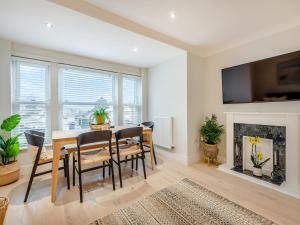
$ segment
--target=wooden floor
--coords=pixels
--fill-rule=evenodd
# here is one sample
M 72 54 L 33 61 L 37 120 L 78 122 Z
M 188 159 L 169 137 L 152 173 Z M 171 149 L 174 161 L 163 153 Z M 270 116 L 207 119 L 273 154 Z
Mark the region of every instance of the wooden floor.
M 94 172 L 84 175 L 84 202 L 80 205 L 78 186 L 72 187 L 70 191 L 67 190 L 65 180 L 62 173 L 60 174 L 58 199 L 55 204 L 50 203 L 50 192 L 51 176 L 47 175 L 36 179 L 31 190 L 28 203 L 24 205 L 23 200 L 28 179 L 28 176 L 22 175 L 19 181 L 8 186 L 0 187 L 0 196 L 8 196 L 10 199 L 10 205 L 6 216 L 5 225 L 37 225 L 41 224 L 46 225 L 54 224 L 65 225 L 86 225 L 100 217 L 108 214 L 121 207 L 123 207 L 158 190 L 175 183 L 184 178 L 188 178 L 229 199 L 249 209 L 270 219 L 279 224 L 290 225 L 300 225 L 300 201 L 278 192 L 263 187 L 231 175 L 222 172 L 213 167 L 209 167 L 203 164 L 197 164 L 187 167 L 170 160 L 160 158 L 158 167 L 152 172 L 148 163 L 147 168 L 148 179 L 144 181 L 141 170 L 132 172 L 130 163 L 123 169 L 126 170 L 124 177 L 124 187 L 120 190 L 117 176 L 117 190 L 114 192 L 109 178 L 102 180 L 102 171 Z

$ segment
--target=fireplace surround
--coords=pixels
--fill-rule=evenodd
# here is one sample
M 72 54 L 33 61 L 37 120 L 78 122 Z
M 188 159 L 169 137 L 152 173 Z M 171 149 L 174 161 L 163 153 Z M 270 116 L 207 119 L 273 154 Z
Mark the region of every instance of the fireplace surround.
M 250 112 L 226 112 L 226 162 L 218 167 L 223 171 L 237 176 L 241 178 L 290 195 L 295 197 L 300 198 L 300 113 L 284 113 Z M 251 174 L 244 173 L 243 168 L 243 164 L 241 160 L 242 154 L 239 159 L 235 157 L 237 147 L 240 154 L 243 148 L 242 139 L 248 136 L 255 136 L 258 135 L 265 139 L 272 140 L 273 142 L 273 151 L 276 152 L 273 156 L 273 175 L 274 179 L 258 179 Z

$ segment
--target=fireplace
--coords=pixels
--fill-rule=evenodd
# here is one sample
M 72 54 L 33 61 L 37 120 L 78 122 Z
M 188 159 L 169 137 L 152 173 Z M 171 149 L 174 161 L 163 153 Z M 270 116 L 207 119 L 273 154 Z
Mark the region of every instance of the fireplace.
M 263 153 L 265 159 L 270 157 L 270 160 L 264 165 L 263 170 L 263 177 L 256 177 L 256 178 L 279 185 L 281 185 L 283 181 L 285 181 L 286 176 L 285 172 L 286 154 L 286 127 L 282 126 L 278 126 L 264 125 L 254 124 L 234 123 L 234 131 L 233 146 L 234 144 L 233 158 L 234 160 L 232 169 L 238 172 L 243 173 L 249 176 L 253 176 L 253 168 L 251 160 L 251 145 L 248 138 L 258 136 L 261 138 L 261 142 L 257 146 L 259 151 Z
M 278 113 L 244 112 L 226 112 L 226 159 L 225 163 L 219 166 L 220 170 L 269 188 L 285 193 L 295 197 L 300 198 L 300 113 Z M 263 177 L 260 178 L 253 176 L 253 165 L 249 160 L 249 156 L 251 149 L 249 142 L 249 137 L 261 136 L 261 143 L 257 147 L 265 152 L 265 157 L 270 157 L 269 161 L 263 168 Z

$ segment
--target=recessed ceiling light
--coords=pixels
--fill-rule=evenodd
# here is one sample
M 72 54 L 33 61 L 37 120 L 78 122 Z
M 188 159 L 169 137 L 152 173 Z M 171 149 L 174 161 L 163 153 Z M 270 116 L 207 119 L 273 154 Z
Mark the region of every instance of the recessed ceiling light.
M 137 53 L 139 49 L 136 47 L 135 48 L 134 46 L 133 51 Z
M 53 24 L 49 22 L 46 23 L 47 28 L 50 28 L 48 29 L 53 28 Z
M 170 12 L 170 17 L 171 19 L 175 19 L 176 15 L 177 14 L 173 11 Z

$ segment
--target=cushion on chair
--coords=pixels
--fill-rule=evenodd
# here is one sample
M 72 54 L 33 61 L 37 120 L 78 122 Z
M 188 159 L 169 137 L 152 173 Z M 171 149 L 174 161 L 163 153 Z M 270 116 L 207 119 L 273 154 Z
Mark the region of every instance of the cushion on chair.
M 90 151 L 85 151 L 80 153 L 81 164 L 83 165 L 90 164 L 94 164 L 102 162 L 109 160 L 111 159 L 109 151 L 105 150 L 88 150 Z M 76 156 L 74 157 L 77 157 L 77 152 L 75 152 Z
M 53 151 L 52 149 L 48 149 L 45 147 L 43 147 L 41 153 L 40 158 L 38 164 L 46 163 L 48 162 L 52 162 L 53 160 Z M 64 150 L 61 151 L 60 159 L 63 159 L 66 154 L 68 154 L 68 152 Z M 38 147 L 33 146 L 29 145 L 28 144 L 28 149 L 31 150 L 37 151 Z
M 143 151 L 140 148 L 140 146 L 136 144 L 124 144 L 126 145 L 121 145 L 119 146 L 120 156 L 124 156 L 135 155 L 140 153 Z M 116 153 L 116 149 L 114 149 L 115 151 Z

